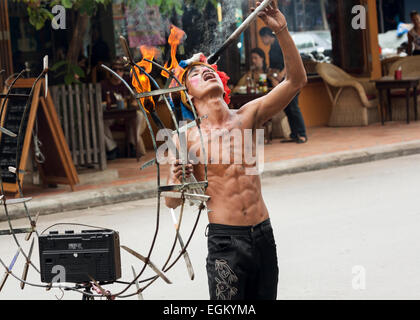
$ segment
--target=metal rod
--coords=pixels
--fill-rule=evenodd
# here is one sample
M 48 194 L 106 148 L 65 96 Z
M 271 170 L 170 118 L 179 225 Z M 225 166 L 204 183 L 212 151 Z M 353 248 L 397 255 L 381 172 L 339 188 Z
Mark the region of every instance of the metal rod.
M 15 234 L 19 234 L 33 232 L 33 228 L 23 228 L 19 229 L 13 229 L 13 231 L 9 229 L 5 230 L 0 230 L 0 236 L 5 235 L 12 235 L 13 233 Z
M 4 97 L 13 98 L 25 98 L 30 97 L 30 95 L 24 94 L 8 94 L 10 95 L 6 94 L 0 93 L 0 98 L 6 98 Z
M 185 249 L 185 244 L 180 233 L 178 231 L 179 231 L 178 226 L 178 222 L 175 213 L 174 209 L 170 208 L 170 210 L 173 221 L 175 228 L 177 230 L 177 237 L 182 251 L 183 250 Z M 186 264 L 188 272 L 189 275 L 191 280 L 194 280 L 194 276 L 195 278 L 193 267 L 187 251 L 185 250 L 184 254 L 183 254 Z
M 184 193 L 178 192 L 161 192 L 161 197 L 165 197 L 179 199 L 183 199 L 181 198 L 196 200 L 204 202 L 210 200 L 210 196 L 197 194 Z
M 191 183 L 187 183 L 178 185 L 173 185 L 163 186 L 159 187 L 159 191 L 164 192 L 176 191 L 191 190 L 206 188 L 208 185 L 208 183 L 206 182 L 195 182 Z
M 136 95 L 136 98 L 144 98 L 149 97 L 162 95 L 172 93 L 186 90 L 187 89 L 183 86 L 181 87 L 172 87 L 174 88 L 156 90 L 148 92 L 141 93 Z

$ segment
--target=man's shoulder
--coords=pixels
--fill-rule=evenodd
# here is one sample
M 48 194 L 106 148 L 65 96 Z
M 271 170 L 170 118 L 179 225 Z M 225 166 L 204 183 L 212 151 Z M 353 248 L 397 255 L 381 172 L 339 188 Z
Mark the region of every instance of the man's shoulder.
M 241 118 L 241 122 L 244 122 L 249 123 L 245 120 L 250 120 L 248 127 L 252 128 L 253 124 L 253 120 L 261 100 L 260 99 L 256 99 L 247 103 L 239 109 L 235 111 L 235 115 Z

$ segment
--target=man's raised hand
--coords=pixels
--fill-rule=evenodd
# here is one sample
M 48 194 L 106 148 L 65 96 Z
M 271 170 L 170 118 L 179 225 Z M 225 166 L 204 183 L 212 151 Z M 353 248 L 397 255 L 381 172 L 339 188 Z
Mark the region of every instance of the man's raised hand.
M 286 19 L 279 9 L 278 7 L 277 0 L 273 0 L 269 6 L 265 9 L 258 14 L 258 15 L 263 21 L 266 25 L 276 33 L 282 31 L 287 25 Z M 256 6 L 258 7 L 262 3 L 260 2 L 256 2 Z M 255 10 L 255 8 L 251 8 L 251 12 Z

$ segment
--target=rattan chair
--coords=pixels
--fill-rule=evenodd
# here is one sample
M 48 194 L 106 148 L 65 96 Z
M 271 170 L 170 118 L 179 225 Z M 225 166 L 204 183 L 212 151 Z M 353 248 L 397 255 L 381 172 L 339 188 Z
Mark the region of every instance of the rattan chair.
M 332 110 L 328 126 L 338 127 L 347 126 L 366 126 L 375 122 L 379 122 L 379 116 L 377 92 L 374 84 L 370 83 L 368 79 L 358 79 L 350 75 L 335 65 L 327 63 L 319 63 L 316 68 L 318 73 L 323 79 L 332 104 Z

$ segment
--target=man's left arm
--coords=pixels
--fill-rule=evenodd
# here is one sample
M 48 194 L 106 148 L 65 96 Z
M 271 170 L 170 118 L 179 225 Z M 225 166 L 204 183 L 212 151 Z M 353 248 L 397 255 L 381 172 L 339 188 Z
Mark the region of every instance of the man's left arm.
M 271 28 L 276 35 L 283 53 L 286 73 L 285 79 L 269 93 L 265 96 L 260 98 L 252 103 L 253 108 L 255 108 L 254 126 L 259 127 L 287 106 L 300 90 L 307 82 L 306 72 L 304 68 L 302 60 L 291 36 L 287 29 L 287 24 L 284 16 L 278 8 L 277 1 L 273 1 L 259 16 L 267 26 Z

